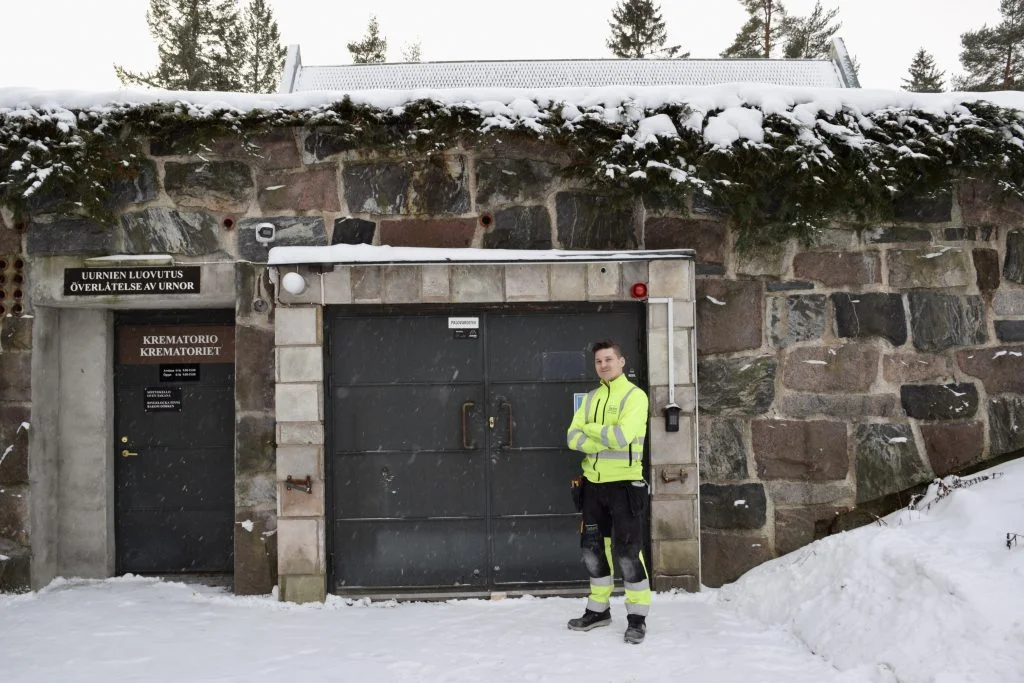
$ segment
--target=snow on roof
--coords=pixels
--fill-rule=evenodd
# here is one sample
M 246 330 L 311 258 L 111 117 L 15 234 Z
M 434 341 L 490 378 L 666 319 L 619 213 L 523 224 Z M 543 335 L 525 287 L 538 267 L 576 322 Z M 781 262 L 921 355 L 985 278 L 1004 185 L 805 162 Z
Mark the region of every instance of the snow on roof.
M 397 264 L 460 263 L 496 263 L 526 262 L 537 263 L 578 262 L 584 263 L 630 261 L 675 260 L 689 260 L 694 258 L 696 252 L 688 249 L 660 250 L 612 251 L 522 250 L 494 249 L 451 249 L 337 244 L 331 246 L 309 247 L 271 247 L 268 258 L 268 265 L 290 265 L 319 263 L 373 265 Z
M 689 59 L 685 60 L 639 60 L 595 59 L 579 60 L 436 62 L 388 64 L 361 64 L 330 66 L 299 66 L 290 92 L 334 90 L 338 91 L 429 88 L 434 89 L 490 87 L 524 88 L 685 85 L 702 86 L 733 82 L 745 82 L 792 86 L 825 87 L 844 87 L 833 62 L 826 60 Z
M 399 90 L 468 88 L 556 88 L 571 87 L 594 88 L 612 86 L 704 86 L 731 83 L 755 83 L 771 85 L 832 88 L 861 87 L 842 38 L 833 38 L 829 59 L 593 59 L 462 61 L 304 66 L 299 45 L 289 45 L 279 88 L 280 93 L 324 91 Z

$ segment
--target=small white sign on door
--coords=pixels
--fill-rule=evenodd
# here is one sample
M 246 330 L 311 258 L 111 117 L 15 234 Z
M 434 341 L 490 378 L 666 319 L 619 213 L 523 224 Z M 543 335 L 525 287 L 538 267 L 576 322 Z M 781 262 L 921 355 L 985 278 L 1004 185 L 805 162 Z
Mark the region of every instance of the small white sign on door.
M 574 393 L 573 396 L 574 409 L 574 413 L 579 410 L 583 403 L 587 395 L 586 393 Z
M 456 330 L 459 329 L 479 329 L 479 317 L 448 317 L 448 329 Z

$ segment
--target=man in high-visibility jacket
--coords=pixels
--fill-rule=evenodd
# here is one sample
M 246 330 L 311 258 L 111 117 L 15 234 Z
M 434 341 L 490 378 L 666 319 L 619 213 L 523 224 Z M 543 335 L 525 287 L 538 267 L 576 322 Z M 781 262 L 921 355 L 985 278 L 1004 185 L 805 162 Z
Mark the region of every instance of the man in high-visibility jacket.
M 581 544 L 583 559 L 590 577 L 590 593 L 584 616 L 568 621 L 569 629 L 585 631 L 611 623 L 609 603 L 616 569 L 623 577 L 628 626 L 624 638 L 627 643 L 642 643 L 646 632 L 646 620 L 651 600 L 650 584 L 643 556 L 645 516 L 649 490 L 642 474 L 642 460 L 648 420 L 648 396 L 623 375 L 625 361 L 620 346 L 607 339 L 593 345 L 595 368 L 601 380 L 599 387 L 587 394 L 582 406 L 575 413 L 567 434 L 568 447 L 583 453 L 582 520 Z

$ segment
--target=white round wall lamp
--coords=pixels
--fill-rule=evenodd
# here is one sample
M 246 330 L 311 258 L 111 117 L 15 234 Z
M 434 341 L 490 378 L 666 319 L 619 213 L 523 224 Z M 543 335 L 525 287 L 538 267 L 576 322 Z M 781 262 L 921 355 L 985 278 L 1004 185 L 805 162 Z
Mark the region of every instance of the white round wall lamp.
M 282 285 L 285 291 L 294 296 L 302 294 L 307 289 L 307 282 L 298 272 L 289 272 L 282 277 Z

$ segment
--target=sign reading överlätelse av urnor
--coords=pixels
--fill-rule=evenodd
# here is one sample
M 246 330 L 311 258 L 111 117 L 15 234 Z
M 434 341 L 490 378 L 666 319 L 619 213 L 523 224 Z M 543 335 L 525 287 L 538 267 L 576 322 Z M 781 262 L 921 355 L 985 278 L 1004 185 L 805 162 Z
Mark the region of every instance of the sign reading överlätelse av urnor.
M 140 295 L 200 294 L 200 266 L 177 266 L 172 267 L 82 268 L 68 268 L 64 270 L 64 296 Z

